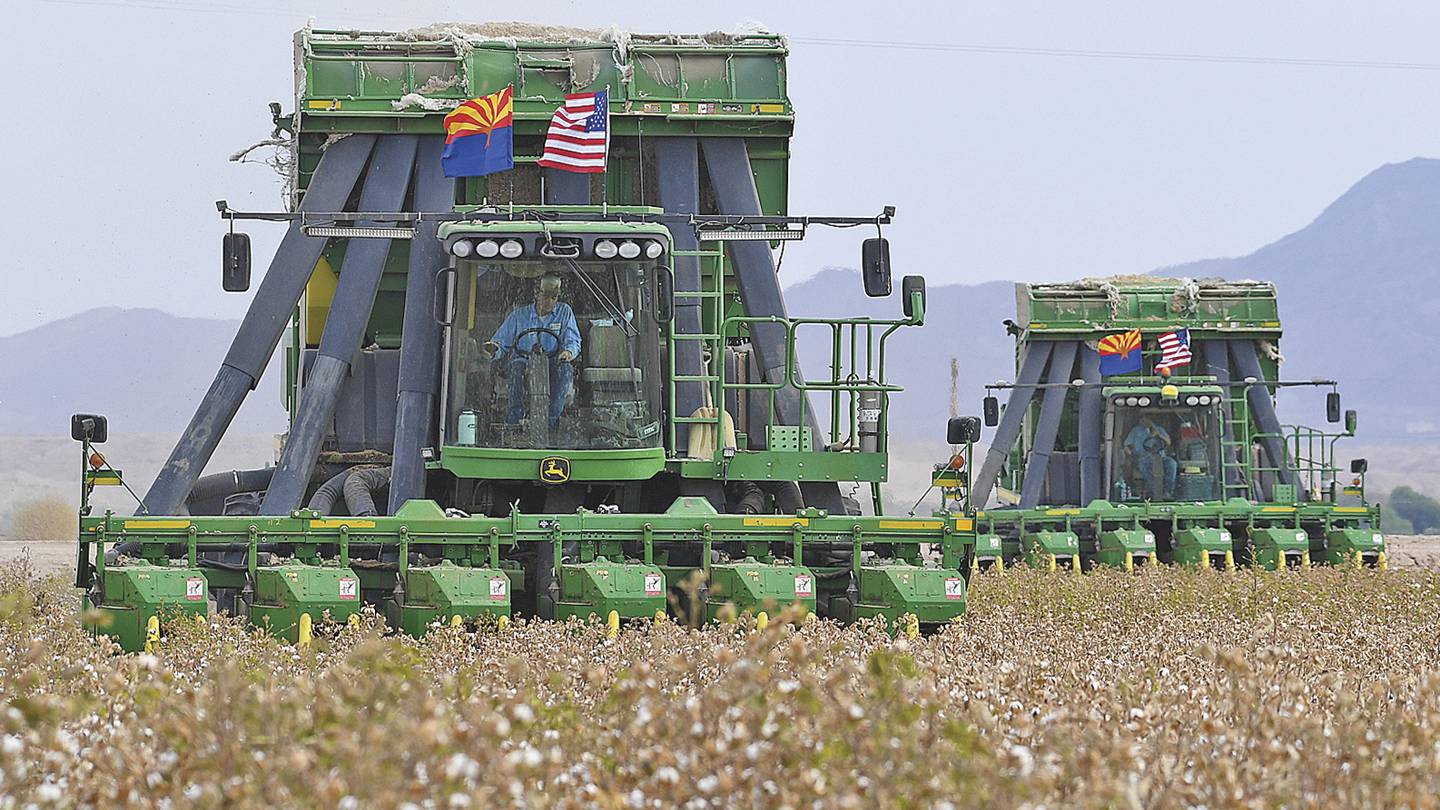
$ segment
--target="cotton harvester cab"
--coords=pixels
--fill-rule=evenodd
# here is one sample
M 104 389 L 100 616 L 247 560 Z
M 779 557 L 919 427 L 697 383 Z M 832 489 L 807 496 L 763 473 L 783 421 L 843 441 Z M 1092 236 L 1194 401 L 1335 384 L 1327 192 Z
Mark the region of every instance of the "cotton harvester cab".
M 1365 500 L 1363 458 L 1342 471 L 1336 459 L 1336 442 L 1356 433 L 1356 412 L 1343 412 L 1332 380 L 1285 381 L 1279 375 L 1281 331 L 1275 289 L 1270 283 L 1132 277 L 1074 283 L 1017 285 L 1018 319 L 1008 327 L 1017 340 L 1017 379 L 988 387 L 1010 394 L 1003 412 L 993 392 L 985 401 L 985 421 L 998 429 L 966 500 L 977 508 L 979 547 L 1003 546 L 1004 558 L 1132 566 L 1147 561 L 1224 566 L 1247 562 L 1269 567 L 1317 562 L 1384 565 L 1384 541 L 1379 529 L 1379 508 Z M 1342 424 L 1333 430 L 1281 423 L 1275 404 L 1279 390 L 1298 387 L 1326 388 L 1327 421 Z M 1140 355 L 1137 369 L 1120 373 L 1102 374 L 1102 353 L 1127 349 L 1126 335 Z M 1190 361 L 1165 368 L 1163 341 L 1172 345 L 1177 361 L 1188 352 Z
M 276 138 L 285 140 L 293 194 L 287 213 L 240 213 L 223 204 L 226 290 L 248 288 L 248 219 L 289 224 L 221 369 L 135 516 L 83 517 L 78 579 L 129 649 L 164 609 L 235 611 L 287 638 L 304 639 L 323 613 L 340 620 L 371 603 L 397 627 L 418 635 L 436 621 L 463 623 L 519 612 L 549 618 L 597 615 L 613 622 L 667 612 L 698 619 L 792 608 L 847 620 L 880 615 L 917 629 L 961 613 L 972 527 L 967 518 L 893 519 L 878 515 L 888 467 L 886 423 L 894 387 L 883 374 L 888 335 L 924 323 L 924 280 L 907 276 L 895 319 L 791 319 L 783 299 L 771 246 L 826 225 L 884 227 L 893 212 L 857 218 L 788 215 L 788 144 L 794 118 L 786 92 L 785 43 L 775 34 L 629 35 L 489 24 L 434 27 L 399 33 L 304 30 L 295 39 L 297 97 L 292 115 L 272 104 Z M 289 428 L 274 467 L 199 476 L 277 346 L 283 351 Z M 447 178 L 441 170 L 444 115 L 462 102 L 513 86 L 514 169 L 481 177 Z M 569 93 L 608 91 L 608 155 L 604 173 L 575 173 L 538 166 L 551 117 Z M 879 234 L 863 244 L 867 293 L 891 294 L 888 246 Z M 802 332 L 831 346 L 832 367 L 808 377 L 797 364 L 796 340 Z M 840 483 L 864 485 L 876 514 L 862 516 Z M 111 472 L 97 461 L 86 472 L 86 491 Z M 539 325 L 511 317 L 525 311 L 551 319 Z M 77 431 L 89 458 L 95 435 Z

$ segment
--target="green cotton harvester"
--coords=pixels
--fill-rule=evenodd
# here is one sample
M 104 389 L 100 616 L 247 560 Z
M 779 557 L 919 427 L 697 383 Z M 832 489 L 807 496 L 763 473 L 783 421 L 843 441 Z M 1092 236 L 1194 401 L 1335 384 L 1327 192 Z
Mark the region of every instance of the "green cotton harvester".
M 747 612 L 853 620 L 878 615 L 913 632 L 962 613 L 974 526 L 968 517 L 894 518 L 877 514 L 886 477 L 888 398 L 900 390 L 884 376 L 887 338 L 924 322 L 924 279 L 905 277 L 894 319 L 788 317 L 772 250 L 816 227 L 863 225 L 866 293 L 891 294 L 888 245 L 879 233 L 894 211 L 860 217 L 790 217 L 787 162 L 795 112 L 786 94 L 786 43 L 774 34 L 641 35 L 489 24 L 436 26 L 400 33 L 306 29 L 295 36 L 295 109 L 270 108 L 292 194 L 287 212 L 239 212 L 222 203 L 225 290 L 249 289 L 249 221 L 276 221 L 288 228 L 215 379 L 135 515 L 82 513 L 77 581 L 97 611 L 96 627 L 132 650 L 157 642 L 169 614 L 229 612 L 302 644 L 323 626 L 373 606 L 394 627 L 418 636 L 436 625 L 504 624 L 512 614 L 625 620 L 673 614 L 698 622 Z M 274 466 L 202 476 L 214 449 L 278 346 L 290 424 Z M 507 93 L 509 104 L 465 137 L 511 138 L 514 168 L 480 176 L 445 176 L 446 116 L 467 100 Z M 581 128 L 603 134 L 604 171 L 581 173 L 541 164 L 553 118 L 570 96 L 604 92 L 607 110 Z M 76 415 L 71 431 L 85 452 L 85 491 L 121 478 L 95 449 L 108 431 L 101 415 Z M 830 341 L 831 367 L 808 377 L 795 359 L 798 332 Z M 860 483 L 874 507 L 864 516 L 840 483 Z
M 1280 325 L 1275 286 L 1257 281 L 1181 280 L 1142 276 L 1053 284 L 1017 284 L 1017 320 L 1006 323 L 1017 344 L 1017 379 L 988 386 L 983 419 L 997 430 L 978 471 L 946 465 L 934 474 L 952 507 L 977 519 L 977 566 L 1018 562 L 1075 569 L 1094 564 L 1130 567 L 1155 562 L 1225 567 L 1246 563 L 1270 568 L 1318 563 L 1385 566 L 1379 508 L 1364 497 L 1365 459 L 1354 459 L 1346 470 L 1337 462 L 1336 443 L 1356 434 L 1356 412 L 1343 412 L 1333 380 L 1288 381 L 1280 377 Z M 1281 423 L 1275 404 L 1282 391 L 1299 387 L 1325 389 L 1328 429 Z M 1009 392 L 1003 411 L 994 391 Z

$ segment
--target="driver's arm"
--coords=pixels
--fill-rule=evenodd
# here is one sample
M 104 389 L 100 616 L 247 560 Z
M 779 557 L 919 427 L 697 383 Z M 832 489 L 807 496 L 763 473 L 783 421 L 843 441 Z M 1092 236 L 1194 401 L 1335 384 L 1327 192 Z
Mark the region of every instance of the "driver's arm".
M 491 339 L 492 343 L 497 344 L 499 348 L 496 353 L 497 358 L 503 357 L 510 349 L 514 343 L 521 328 L 521 318 L 522 308 L 517 308 L 510 313 Z
M 567 304 L 562 303 L 558 305 L 562 309 L 560 315 L 560 343 L 562 352 L 570 354 L 571 360 L 579 356 L 581 348 L 581 337 L 578 329 L 578 325 L 572 308 Z

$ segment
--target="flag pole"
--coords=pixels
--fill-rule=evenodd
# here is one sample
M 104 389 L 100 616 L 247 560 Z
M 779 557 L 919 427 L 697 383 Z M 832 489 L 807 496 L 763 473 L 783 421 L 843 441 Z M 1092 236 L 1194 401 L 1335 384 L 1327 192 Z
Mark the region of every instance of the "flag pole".
M 608 179 L 609 157 L 609 145 L 611 133 L 610 108 L 611 108 L 610 87 L 607 83 L 605 91 L 606 99 L 605 146 L 605 153 L 602 171 L 602 217 L 608 215 Z

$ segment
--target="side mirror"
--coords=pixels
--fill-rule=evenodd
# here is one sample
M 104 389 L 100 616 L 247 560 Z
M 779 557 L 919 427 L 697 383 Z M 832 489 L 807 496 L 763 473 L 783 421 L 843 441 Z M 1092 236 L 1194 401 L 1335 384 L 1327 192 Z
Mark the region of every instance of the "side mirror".
M 1352 473 L 1358 475 L 1366 473 L 1368 469 L 1368 461 L 1364 458 L 1357 458 L 1352 460 L 1350 468 Z
M 979 418 L 973 416 L 951 417 L 947 425 L 947 443 L 953 445 L 966 444 L 979 441 L 981 433 L 981 424 Z
M 866 294 L 871 297 L 888 297 L 892 291 L 892 279 L 888 241 L 882 237 L 865 239 L 862 244 L 862 274 Z
M 1358 425 L 1358 412 L 1354 409 L 1345 411 L 1344 417 L 1345 433 L 1352 435 L 1355 433 Z
M 983 411 L 985 425 L 989 427 L 994 427 L 999 424 L 1000 410 L 998 399 L 992 395 L 984 398 L 982 411 Z
M 71 436 L 74 441 L 87 441 L 93 444 L 105 443 L 108 436 L 108 426 L 106 417 L 95 414 L 74 414 L 71 420 Z
M 903 312 L 906 318 L 923 320 L 925 308 L 925 281 L 923 276 L 913 275 L 902 277 Z M 920 308 L 918 312 L 914 311 L 913 293 L 919 293 L 919 304 Z
M 250 238 L 248 234 L 231 232 L 224 235 L 222 241 L 222 287 L 227 292 L 245 292 L 250 288 L 251 260 Z
M 1332 391 L 1327 394 L 1326 403 L 1326 408 L 1327 420 L 1331 423 L 1337 423 L 1341 421 L 1341 404 L 1340 395 L 1337 391 Z
M 659 323 L 668 323 L 674 318 L 674 289 L 675 285 L 673 271 L 667 267 L 662 267 L 659 273 L 656 308 Z

